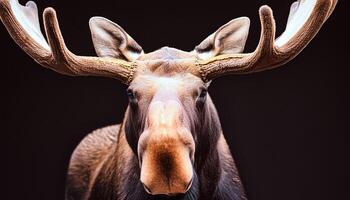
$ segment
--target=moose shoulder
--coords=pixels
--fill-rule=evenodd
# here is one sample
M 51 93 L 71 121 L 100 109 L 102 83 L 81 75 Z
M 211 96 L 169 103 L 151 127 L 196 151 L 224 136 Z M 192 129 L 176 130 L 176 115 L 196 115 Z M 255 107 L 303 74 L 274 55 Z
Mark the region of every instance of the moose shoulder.
M 285 32 L 275 40 L 275 24 L 272 11 L 267 5 L 260 8 L 261 34 L 259 44 L 253 53 L 242 53 L 248 36 L 250 22 L 247 17 L 237 18 L 221 27 L 202 42 L 191 52 L 165 47 L 150 53 L 145 53 L 140 45 L 118 25 L 102 17 L 92 17 L 89 24 L 95 49 L 98 57 L 77 56 L 67 49 L 60 31 L 55 11 L 48 7 L 43 14 L 47 41 L 41 33 L 36 4 L 30 1 L 24 6 L 20 5 L 17 0 L 0 0 L 0 18 L 15 42 L 38 63 L 45 67 L 66 75 L 77 76 L 95 75 L 114 78 L 128 85 L 127 95 L 130 101 L 122 124 L 103 128 L 90 133 L 79 145 L 72 155 L 67 178 L 66 199 L 86 200 L 91 199 L 115 199 L 126 200 L 161 199 L 185 199 L 196 200 L 219 199 L 242 200 L 246 198 L 235 164 L 224 137 L 216 109 L 207 91 L 211 80 L 225 75 L 257 72 L 278 67 L 294 58 L 314 37 L 335 8 L 337 0 L 303 0 L 293 3 Z

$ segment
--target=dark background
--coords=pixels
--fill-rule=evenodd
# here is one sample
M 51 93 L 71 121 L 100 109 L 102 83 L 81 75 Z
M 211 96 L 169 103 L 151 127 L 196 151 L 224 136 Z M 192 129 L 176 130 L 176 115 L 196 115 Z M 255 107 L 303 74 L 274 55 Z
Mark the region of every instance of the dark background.
M 349 6 L 348 1 L 340 1 L 334 13 L 308 47 L 295 59 L 281 68 L 255 74 L 224 77 L 214 81 L 209 90 L 219 113 L 226 138 L 235 157 L 249 200 L 303 200 L 350 199 L 344 195 L 349 185 L 346 174 L 345 159 L 350 156 L 345 150 L 345 135 L 350 133 L 348 101 L 349 44 L 347 28 L 349 24 Z M 121 122 L 127 104 L 126 87 L 117 81 L 105 78 L 87 77 L 67 77 L 39 66 L 14 43 L 7 33 L 3 25 L 0 25 L 1 109 L 1 157 L 0 164 L 2 168 L 0 179 L 3 184 L 0 199 L 13 200 L 25 199 L 48 200 L 62 200 L 64 196 L 64 182 L 70 156 L 76 146 L 88 132 L 100 127 Z M 251 29 L 247 45 L 246 52 L 253 50 L 257 44 L 260 32 L 260 23 L 258 17 L 258 8 L 264 4 L 268 4 L 273 8 L 277 23 L 278 35 L 283 31 L 292 1 L 270 0 L 262 0 L 193 2 L 165 1 L 159 3 L 113 0 L 95 1 L 51 0 L 37 1 L 41 14 L 44 7 L 51 6 L 57 10 L 62 31 L 68 46 L 73 52 L 82 55 L 94 55 L 88 24 L 88 18 L 98 15 L 106 17 L 119 24 L 148 52 L 155 50 L 163 46 L 170 46 L 189 51 L 215 30 L 230 20 L 240 16 L 248 16 L 251 20 Z

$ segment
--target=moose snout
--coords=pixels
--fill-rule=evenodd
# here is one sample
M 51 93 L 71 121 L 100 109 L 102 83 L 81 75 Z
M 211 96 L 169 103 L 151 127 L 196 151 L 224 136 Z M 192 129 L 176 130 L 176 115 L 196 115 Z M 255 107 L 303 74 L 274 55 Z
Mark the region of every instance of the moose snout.
M 153 195 L 168 195 L 170 196 L 178 194 L 183 194 L 187 192 L 192 185 L 193 175 L 193 170 L 192 163 L 190 159 L 188 154 L 181 157 L 179 157 L 178 153 L 183 154 L 180 152 L 173 153 L 169 152 L 156 152 L 155 155 L 149 155 L 153 153 L 147 153 L 143 156 L 143 160 L 141 168 L 141 181 L 144 187 L 146 192 Z
M 163 141 L 160 143 L 147 145 L 149 146 L 142 156 L 141 171 L 140 179 L 144 187 L 146 192 L 153 195 L 159 195 L 159 194 L 172 196 L 170 195 L 182 194 L 186 193 L 192 185 L 193 177 L 193 167 L 188 147 L 177 142 L 169 140 L 170 141 Z
M 187 192 L 191 187 L 193 182 L 193 177 L 188 183 L 184 183 L 188 185 L 181 190 L 177 191 L 173 191 L 174 193 L 169 192 L 169 193 L 161 191 L 162 190 L 157 190 L 157 187 L 156 190 L 151 190 L 147 185 L 142 182 L 144 188 L 147 193 L 153 195 L 157 195 L 161 194 L 169 196 L 174 196 L 179 194 L 183 194 Z
M 168 101 L 155 101 L 151 103 L 147 119 L 148 122 L 146 128 L 139 138 L 138 151 L 141 169 L 140 179 L 147 193 L 154 195 L 173 195 L 186 193 L 191 186 L 193 178 L 193 164 L 195 144 L 191 133 L 184 122 L 182 115 L 183 111 L 181 105 L 178 101 L 170 100 Z

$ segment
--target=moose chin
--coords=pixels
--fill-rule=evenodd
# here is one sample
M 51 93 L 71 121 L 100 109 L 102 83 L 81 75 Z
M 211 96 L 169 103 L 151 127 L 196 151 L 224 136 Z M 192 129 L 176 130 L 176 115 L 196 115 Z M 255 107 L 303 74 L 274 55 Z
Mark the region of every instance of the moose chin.
M 250 53 L 242 53 L 248 36 L 250 23 L 249 18 L 243 17 L 232 20 L 218 29 L 190 52 L 186 52 L 173 48 L 165 47 L 153 52 L 145 53 L 139 44 L 118 25 L 102 17 L 92 17 L 89 22 L 93 43 L 98 56 L 94 57 L 74 55 L 65 45 L 54 9 L 46 8 L 43 15 L 47 41 L 40 30 L 37 8 L 35 2 L 29 2 L 24 6 L 20 5 L 17 0 L 0 0 L 0 18 L 15 42 L 30 56 L 41 65 L 62 74 L 73 76 L 102 76 L 116 79 L 128 85 L 127 94 L 129 104 L 121 124 L 99 129 L 87 135 L 75 150 L 71 158 L 67 177 L 66 200 L 100 200 L 104 199 L 131 200 L 172 199 L 205 200 L 245 200 L 246 196 L 236 166 L 224 137 L 217 112 L 208 92 L 209 83 L 216 78 L 226 75 L 258 72 L 282 66 L 299 54 L 314 37 L 334 10 L 338 0 L 301 0 L 292 4 L 286 29 L 280 37 L 275 38 L 275 22 L 271 8 L 263 5 L 259 10 L 261 25 L 261 37 L 256 49 Z

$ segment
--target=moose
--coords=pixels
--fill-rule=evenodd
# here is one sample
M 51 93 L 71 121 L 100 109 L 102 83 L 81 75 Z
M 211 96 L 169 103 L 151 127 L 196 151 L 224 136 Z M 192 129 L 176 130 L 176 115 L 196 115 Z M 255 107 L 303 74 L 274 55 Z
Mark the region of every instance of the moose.
M 173 48 L 165 47 L 153 52 L 145 53 L 139 44 L 118 25 L 102 17 L 92 17 L 89 22 L 93 42 L 97 57 L 74 55 L 66 46 L 60 30 L 55 10 L 47 7 L 43 14 L 43 18 L 47 41 L 41 32 L 36 4 L 30 1 L 24 6 L 20 5 L 17 0 L 0 0 L 0 18 L 15 42 L 40 65 L 65 75 L 76 76 L 103 76 L 117 79 L 128 86 L 127 93 L 129 103 L 122 123 L 102 128 L 94 131 L 85 137 L 72 154 L 67 177 L 66 199 L 73 200 L 111 199 L 126 200 L 172 199 L 205 200 L 244 200 L 246 196 L 233 158 L 224 137 L 216 109 L 207 91 L 211 81 L 224 75 L 252 73 L 279 67 L 291 60 L 301 52 L 314 37 L 334 10 L 338 0 L 300 0 L 292 4 L 286 28 L 282 35 L 275 39 L 275 24 L 272 9 L 265 5 L 260 8 L 261 33 L 260 40 L 255 50 L 250 53 L 243 53 L 249 30 L 250 23 L 249 18 L 243 17 L 232 20 L 218 29 L 190 52 L 186 52 Z

